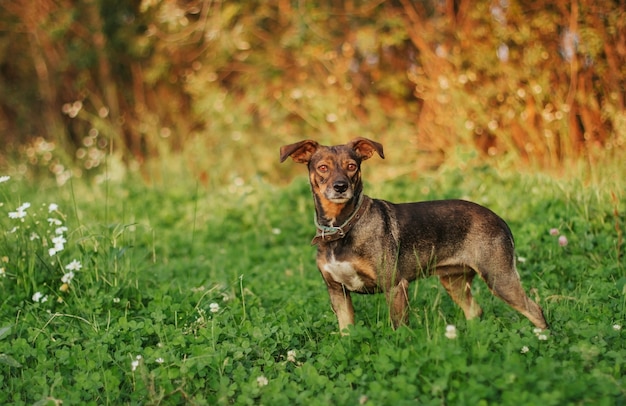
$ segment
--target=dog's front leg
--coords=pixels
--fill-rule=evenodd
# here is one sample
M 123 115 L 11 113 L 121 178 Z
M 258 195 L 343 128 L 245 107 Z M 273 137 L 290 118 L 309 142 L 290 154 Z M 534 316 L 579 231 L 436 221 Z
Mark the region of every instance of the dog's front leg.
M 404 325 L 408 324 L 408 292 L 409 282 L 405 279 L 401 279 L 397 285 L 392 287 L 387 294 L 387 297 L 390 310 L 390 316 L 394 329 L 397 329 L 400 325 Z
M 336 315 L 339 325 L 339 329 L 342 335 L 347 335 L 346 328 L 350 325 L 354 325 L 354 310 L 351 298 L 350 293 L 343 285 L 333 281 L 334 282 L 327 282 L 328 291 L 333 311 Z

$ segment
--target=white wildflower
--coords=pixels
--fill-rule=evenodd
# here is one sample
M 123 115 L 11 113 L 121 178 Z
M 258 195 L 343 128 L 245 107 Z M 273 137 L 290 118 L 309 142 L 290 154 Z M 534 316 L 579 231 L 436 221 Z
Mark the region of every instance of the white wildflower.
M 455 326 L 453 325 L 447 325 L 446 328 L 445 336 L 449 339 L 453 339 L 457 338 L 457 331 Z
M 35 303 L 36 302 L 42 303 L 46 302 L 48 298 L 47 295 L 44 295 L 40 292 L 35 292 L 37 293 L 33 294 L 32 299 Z
M 154 361 L 158 363 L 160 364 L 164 363 L 164 359 L 161 357 L 158 358 Z
M 69 285 L 74 277 L 75 273 L 71 271 L 66 273 L 65 273 L 61 279 L 62 282 Z
M 68 231 L 68 228 L 64 226 L 62 226 L 55 229 L 55 234 L 57 235 L 61 235 Z
M 546 341 L 548 339 L 547 335 L 543 334 L 538 334 L 540 335 L 537 335 L 538 340 L 542 341 Z
M 296 351 L 294 350 L 289 350 L 287 354 L 287 361 L 295 363 L 296 361 Z
M 264 376 L 262 375 L 257 378 L 257 383 L 259 387 L 262 387 L 268 385 L 268 379 Z
M 10 181 L 10 176 L 6 176 L 6 175 L 4 176 L 0 176 L 0 183 L 3 183 L 8 181 L 9 179 Z
M 620 331 L 622 328 L 622 326 L 618 324 L 616 324 L 611 327 L 616 331 Z
M 81 269 L 82 268 L 82 264 L 78 261 L 75 259 L 65 266 L 65 270 L 66 269 L 70 271 L 77 271 Z
M 50 213 L 54 212 L 58 210 L 58 205 L 54 203 L 51 203 L 48 207 L 48 212 Z
M 209 309 L 211 313 L 215 313 L 219 312 L 220 308 L 219 304 L 215 303 L 211 303 L 209 306 Z
M 26 201 L 25 203 L 18 207 L 15 212 L 9 212 L 9 217 L 15 219 L 21 219 L 25 217 L 27 215 L 26 210 L 28 208 L 32 205 Z
M 522 347 L 520 352 L 523 354 L 528 353 L 530 351 L 529 348 L 530 347 L 524 346 Z
M 50 225 L 62 226 L 62 221 L 58 219 L 52 218 L 48 218 L 47 220 Z
M 133 372 L 136 370 L 140 363 L 141 357 L 142 356 L 138 355 L 135 360 L 134 359 L 131 363 L 131 371 Z
M 63 235 L 59 235 L 57 236 L 52 238 L 51 240 L 54 245 L 54 247 L 55 253 L 64 250 L 64 244 L 67 242 Z

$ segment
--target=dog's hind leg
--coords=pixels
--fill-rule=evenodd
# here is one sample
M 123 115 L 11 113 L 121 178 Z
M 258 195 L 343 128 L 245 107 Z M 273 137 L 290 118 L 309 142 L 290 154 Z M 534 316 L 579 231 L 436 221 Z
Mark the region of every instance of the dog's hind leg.
M 505 271 L 483 273 L 481 276 L 485 281 L 493 293 L 530 320 L 535 326 L 544 329 L 548 327 L 542 311 L 541 307 L 529 298 L 527 296 L 522 286 L 518 272 L 513 265 Z
M 457 268 L 451 268 L 447 267 L 444 272 L 438 272 L 440 281 L 455 303 L 459 304 L 465 315 L 466 319 L 473 319 L 482 315 L 482 310 L 473 297 L 471 291 L 471 283 L 476 274 L 474 270 L 470 268 L 461 267 Z

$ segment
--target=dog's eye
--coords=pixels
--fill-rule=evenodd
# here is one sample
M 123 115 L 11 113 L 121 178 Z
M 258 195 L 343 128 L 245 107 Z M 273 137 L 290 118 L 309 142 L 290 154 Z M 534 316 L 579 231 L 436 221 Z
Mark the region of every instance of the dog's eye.
M 347 165 L 347 169 L 350 171 L 356 171 L 357 169 L 357 165 L 354 163 L 350 163 Z
M 324 173 L 328 172 L 329 169 L 327 165 L 322 165 L 318 166 L 318 171 L 322 173 Z

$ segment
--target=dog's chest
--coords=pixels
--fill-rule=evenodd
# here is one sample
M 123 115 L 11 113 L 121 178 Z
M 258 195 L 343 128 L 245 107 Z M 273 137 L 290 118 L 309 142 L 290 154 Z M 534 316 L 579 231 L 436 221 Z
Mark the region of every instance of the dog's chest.
M 323 271 L 329 274 L 334 281 L 343 284 L 349 291 L 361 291 L 365 287 L 365 283 L 352 263 L 347 261 L 338 261 L 332 256 L 328 261 L 324 263 L 322 267 Z

